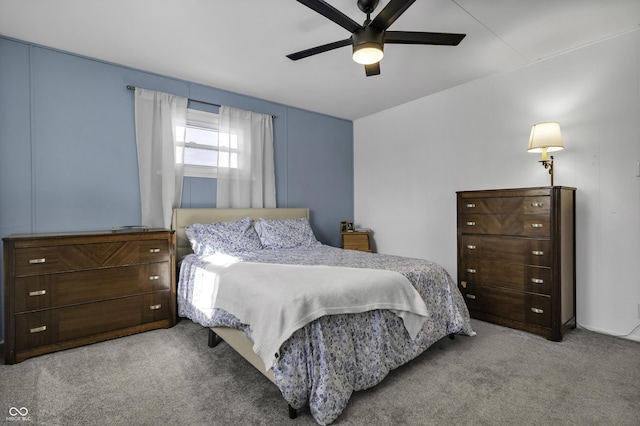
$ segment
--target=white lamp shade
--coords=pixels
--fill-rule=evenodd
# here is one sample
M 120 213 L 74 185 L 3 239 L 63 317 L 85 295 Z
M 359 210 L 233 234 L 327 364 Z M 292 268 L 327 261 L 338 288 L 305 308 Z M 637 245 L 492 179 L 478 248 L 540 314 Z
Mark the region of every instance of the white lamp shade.
M 533 125 L 530 136 L 528 148 L 528 152 L 538 153 L 547 151 L 549 152 L 561 150 L 564 148 L 559 122 L 544 122 Z
M 353 52 L 353 60 L 357 63 L 365 65 L 373 64 L 379 62 L 383 56 L 383 52 L 382 48 L 379 44 L 375 43 L 365 43 L 354 47 Z

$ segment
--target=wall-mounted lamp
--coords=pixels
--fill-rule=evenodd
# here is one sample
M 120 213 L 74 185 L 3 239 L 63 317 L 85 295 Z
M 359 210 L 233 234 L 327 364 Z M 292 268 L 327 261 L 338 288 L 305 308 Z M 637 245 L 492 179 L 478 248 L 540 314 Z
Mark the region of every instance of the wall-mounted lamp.
M 554 186 L 553 169 L 553 156 L 550 156 L 550 160 L 547 160 L 547 152 L 562 150 L 564 147 L 559 123 L 555 122 L 544 122 L 533 125 L 530 136 L 528 148 L 528 152 L 541 153 L 541 158 L 540 162 L 548 170 L 551 177 L 551 186 Z

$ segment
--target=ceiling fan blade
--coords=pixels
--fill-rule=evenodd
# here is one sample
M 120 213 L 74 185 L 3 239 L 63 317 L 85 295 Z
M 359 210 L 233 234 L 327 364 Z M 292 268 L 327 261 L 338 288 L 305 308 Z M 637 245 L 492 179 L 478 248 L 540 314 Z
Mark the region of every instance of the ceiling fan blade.
M 369 64 L 370 65 L 365 65 L 365 70 L 367 78 L 369 76 L 379 75 L 380 73 L 380 64 L 378 61 L 377 63 Z
M 302 4 L 308 7 L 332 21 L 344 28 L 352 33 L 361 28 L 361 25 L 329 4 L 322 0 L 297 0 Z
M 352 44 L 350 37 L 349 39 L 338 41 L 315 47 L 294 53 L 287 55 L 288 58 L 295 61 L 301 59 L 321 53 L 336 49 L 342 47 L 347 46 Z
M 374 19 L 370 25 L 382 30 L 388 29 L 415 1 L 416 0 L 391 0 L 379 14 Z
M 456 46 L 465 38 L 466 34 L 445 33 L 423 32 L 399 31 L 386 31 L 385 36 L 385 43 L 406 44 L 444 45 Z

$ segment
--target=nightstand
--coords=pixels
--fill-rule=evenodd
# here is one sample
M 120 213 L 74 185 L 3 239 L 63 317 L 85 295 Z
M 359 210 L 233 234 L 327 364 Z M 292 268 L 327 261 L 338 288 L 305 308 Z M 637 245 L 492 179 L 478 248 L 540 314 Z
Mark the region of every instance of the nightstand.
M 371 252 L 370 239 L 369 235 L 371 235 L 369 231 L 350 231 L 345 232 L 341 232 L 342 242 L 342 248 L 344 249 L 357 250 L 362 251 Z

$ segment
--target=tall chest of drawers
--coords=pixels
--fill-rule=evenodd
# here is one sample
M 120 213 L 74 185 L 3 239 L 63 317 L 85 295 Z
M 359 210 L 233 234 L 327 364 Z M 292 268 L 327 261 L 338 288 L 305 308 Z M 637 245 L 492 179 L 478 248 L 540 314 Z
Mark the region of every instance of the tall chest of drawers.
M 554 341 L 561 341 L 564 333 L 569 327 L 575 327 L 576 314 L 575 301 L 575 188 L 554 186 L 548 187 L 457 192 L 458 264 L 458 285 L 464 297 L 472 317 L 478 319 L 532 332 Z
M 158 328 L 167 328 L 174 325 L 176 316 L 173 232 L 166 230 L 149 230 L 129 232 L 95 232 L 64 234 L 35 234 L 15 235 L 4 238 L 5 300 L 5 362 L 10 365 L 34 356 Z

